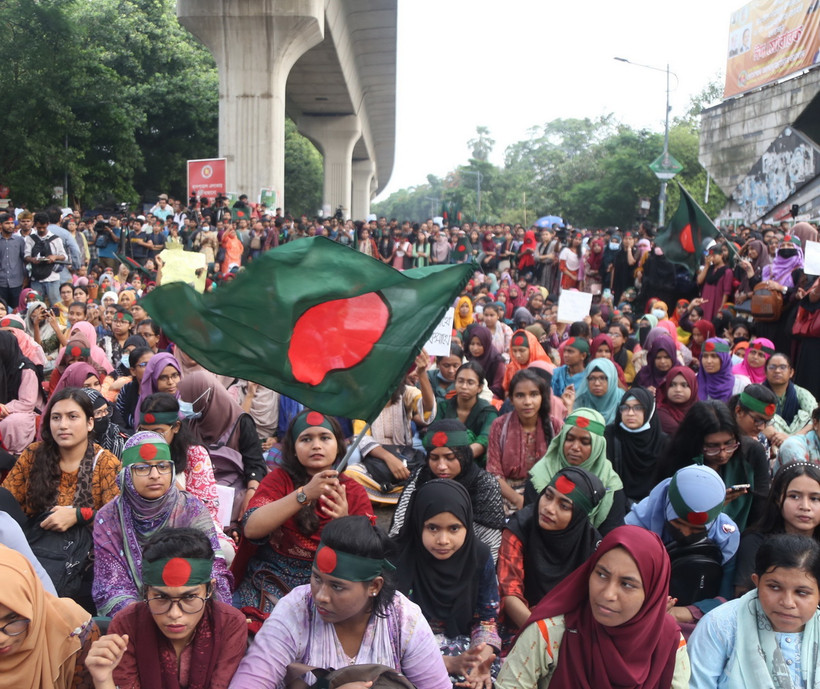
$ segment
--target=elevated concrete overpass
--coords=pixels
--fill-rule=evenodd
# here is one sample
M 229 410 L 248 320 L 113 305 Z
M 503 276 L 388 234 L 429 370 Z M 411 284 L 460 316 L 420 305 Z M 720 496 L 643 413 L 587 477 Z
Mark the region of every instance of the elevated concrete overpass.
M 397 0 L 178 0 L 177 12 L 181 23 L 212 52 L 219 70 L 219 155 L 226 158 L 229 186 L 254 198 L 265 186 L 275 189 L 284 208 L 284 145 L 285 117 L 290 116 L 303 134 L 313 141 L 324 157 L 324 204 L 334 212 L 340 205 L 346 217 L 363 218 L 369 213 L 371 199 L 387 185 L 393 168 L 395 147 Z

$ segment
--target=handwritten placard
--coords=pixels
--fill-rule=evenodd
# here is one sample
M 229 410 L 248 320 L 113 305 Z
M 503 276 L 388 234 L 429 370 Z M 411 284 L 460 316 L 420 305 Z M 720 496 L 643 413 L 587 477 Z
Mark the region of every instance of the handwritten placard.
M 431 356 L 445 356 L 449 355 L 454 316 L 454 308 L 449 308 L 446 313 L 424 346 L 424 350 Z
M 589 314 L 593 295 L 591 293 L 565 290 L 560 293 L 558 304 L 558 308 L 557 321 L 563 323 L 570 323 L 581 321 Z

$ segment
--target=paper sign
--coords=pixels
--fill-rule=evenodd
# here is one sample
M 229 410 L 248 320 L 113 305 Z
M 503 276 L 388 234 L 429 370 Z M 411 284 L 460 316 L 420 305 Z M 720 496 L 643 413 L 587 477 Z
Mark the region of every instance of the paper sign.
M 820 242 L 811 241 L 807 241 L 804 251 L 804 274 L 815 276 L 820 276 Z
M 570 323 L 581 321 L 589 315 L 591 305 L 592 297 L 591 293 L 576 291 L 562 291 L 559 297 L 558 304 L 558 308 L 557 321 L 563 323 Z
M 223 527 L 227 527 L 231 525 L 232 509 L 233 507 L 235 488 L 217 484 L 215 485 L 219 500 L 219 506 L 217 516 L 219 522 Z
M 162 285 L 174 282 L 183 282 L 193 286 L 197 292 L 204 293 L 206 282 L 207 272 L 206 257 L 203 253 L 165 249 L 158 256 L 163 261 L 162 272 Z M 199 275 L 195 274 L 198 269 L 203 269 Z
M 431 356 L 448 356 L 450 352 L 451 337 L 452 333 L 454 314 L 454 308 L 450 307 L 424 346 L 424 350 Z

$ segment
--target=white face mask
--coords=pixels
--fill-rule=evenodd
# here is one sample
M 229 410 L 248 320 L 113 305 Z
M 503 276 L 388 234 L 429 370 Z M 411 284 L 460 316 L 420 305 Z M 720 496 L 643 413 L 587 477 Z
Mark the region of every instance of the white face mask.
M 617 251 L 620 247 L 620 243 L 618 242 L 609 242 L 609 246 L 610 250 Z
M 125 367 L 126 369 L 130 368 L 130 353 L 127 352 L 122 354 L 121 359 L 121 365 Z
M 654 309 L 653 308 L 652 313 L 658 320 L 664 320 L 666 317 L 666 313 L 662 310 L 658 309 Z
M 186 419 L 199 419 L 202 415 L 202 411 L 197 412 L 193 411 L 195 406 L 204 396 L 206 403 L 209 398 L 212 390 L 210 387 L 192 402 L 187 402 L 180 399 L 178 402 L 180 411 Z

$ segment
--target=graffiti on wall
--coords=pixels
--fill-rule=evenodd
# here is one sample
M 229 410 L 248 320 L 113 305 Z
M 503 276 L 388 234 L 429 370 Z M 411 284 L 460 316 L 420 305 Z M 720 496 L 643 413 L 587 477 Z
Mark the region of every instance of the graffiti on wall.
M 735 190 L 733 198 L 738 205 L 746 222 L 754 222 L 760 219 L 776 206 L 784 201 L 820 174 L 820 149 L 810 139 L 791 127 L 787 127 L 772 143 Z

